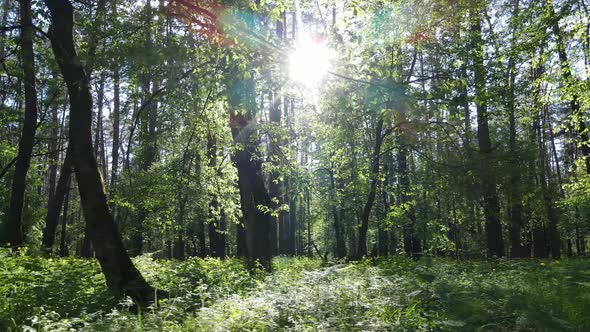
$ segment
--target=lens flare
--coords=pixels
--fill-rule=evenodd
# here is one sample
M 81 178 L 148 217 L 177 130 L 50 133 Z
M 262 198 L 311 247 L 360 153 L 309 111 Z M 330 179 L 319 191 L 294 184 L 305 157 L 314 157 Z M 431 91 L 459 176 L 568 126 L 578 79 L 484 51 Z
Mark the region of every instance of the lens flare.
M 289 56 L 289 72 L 291 79 L 295 82 L 311 88 L 317 86 L 323 78 L 328 72 L 331 67 L 331 63 L 334 57 L 334 51 L 327 46 L 324 40 L 314 40 L 311 38 L 304 38 L 298 42 L 296 47 Z

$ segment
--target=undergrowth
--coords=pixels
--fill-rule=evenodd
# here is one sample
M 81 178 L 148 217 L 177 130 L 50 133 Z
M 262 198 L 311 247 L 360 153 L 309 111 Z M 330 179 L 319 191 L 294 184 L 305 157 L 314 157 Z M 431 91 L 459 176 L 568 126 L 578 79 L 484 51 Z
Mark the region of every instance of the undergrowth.
M 151 284 L 158 288 L 167 290 L 170 296 L 142 312 L 131 312 L 129 301 L 118 302 L 108 293 L 97 261 L 70 258 L 56 259 L 0 254 L 0 331 L 34 330 L 45 331 L 258 331 L 282 330 L 303 331 L 335 331 L 339 330 L 380 331 L 388 330 L 415 331 L 580 330 L 590 330 L 590 261 L 581 259 L 557 261 L 523 260 L 459 261 L 426 258 L 417 262 L 401 257 L 370 259 L 352 263 L 335 262 L 324 265 L 320 260 L 281 257 L 273 260 L 273 274 L 245 272 L 241 261 L 236 259 L 221 260 L 192 258 L 185 261 L 154 260 L 146 256 L 136 258 L 135 263 Z

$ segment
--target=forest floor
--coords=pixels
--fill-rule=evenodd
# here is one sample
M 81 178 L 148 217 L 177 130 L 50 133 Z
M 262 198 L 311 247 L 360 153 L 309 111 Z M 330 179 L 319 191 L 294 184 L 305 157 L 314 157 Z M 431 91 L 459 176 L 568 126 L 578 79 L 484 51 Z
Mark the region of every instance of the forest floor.
M 360 262 L 324 264 L 320 261 L 306 258 L 278 258 L 273 261 L 273 274 L 247 273 L 239 260 L 191 259 L 184 261 L 153 260 L 147 256 L 136 258 L 135 263 L 152 285 L 169 291 L 170 297 L 160 301 L 159 306 L 137 313 L 131 311 L 127 302 L 117 303 L 108 293 L 96 261 L 71 258 L 51 259 L 24 256 L 16 257 L 0 252 L 0 331 L 32 330 L 49 331 L 226 331 L 236 330 L 257 331 L 279 330 L 312 331 L 358 330 L 367 331 L 401 330 L 414 331 L 579 330 L 590 331 L 590 259 L 569 259 L 560 261 L 532 260 L 455 261 L 450 259 L 426 258 L 416 262 L 402 257 L 368 259 Z

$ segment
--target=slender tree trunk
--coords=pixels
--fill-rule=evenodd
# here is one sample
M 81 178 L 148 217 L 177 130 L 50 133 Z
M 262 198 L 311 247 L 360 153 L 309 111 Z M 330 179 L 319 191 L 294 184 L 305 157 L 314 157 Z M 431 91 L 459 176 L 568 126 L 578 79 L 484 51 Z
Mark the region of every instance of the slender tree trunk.
M 104 144 L 103 121 L 104 95 L 105 75 L 101 72 L 99 82 L 99 88 L 97 92 L 97 110 L 95 131 L 94 148 L 95 157 L 99 163 L 99 167 L 101 171 L 104 181 L 102 182 L 107 183 L 107 178 L 108 174 L 106 170 L 106 162 Z
M 281 66 L 277 79 L 277 86 L 273 96 L 273 105 L 269 114 L 269 120 L 275 125 L 278 133 L 281 126 L 282 114 L 281 105 L 285 114 L 285 118 L 288 118 L 287 114 L 288 106 L 287 96 L 285 96 L 285 92 L 282 87 L 284 78 L 284 72 L 285 68 Z M 284 211 L 279 211 L 277 218 L 278 248 L 278 254 L 291 254 L 288 241 L 289 227 L 289 219 L 288 212 Z M 279 172 L 275 171 L 271 176 L 271 182 L 269 188 L 269 192 L 270 196 L 277 199 L 279 207 L 289 203 L 287 188 L 288 180 L 286 176 L 284 181 L 282 181 Z M 270 154 L 276 166 L 280 166 L 279 158 L 282 147 L 288 146 L 288 141 L 281 138 L 273 137 L 271 141 L 271 149 Z M 287 31 L 286 13 L 283 11 L 276 23 L 276 37 L 284 44 L 286 39 Z
M 404 249 L 407 255 L 414 257 L 418 257 L 422 254 L 421 241 L 417 234 L 415 211 L 413 206 L 410 205 L 406 220 L 403 226 L 403 233 Z M 397 168 L 399 176 L 400 196 L 399 201 L 400 205 L 406 204 L 410 202 L 410 189 L 411 191 L 408 167 L 407 156 L 407 149 L 403 147 L 399 150 L 398 157 L 398 163 Z
M 203 218 L 199 218 L 197 221 L 197 232 L 198 246 L 197 255 L 202 258 L 206 257 L 207 255 L 206 237 L 205 224 Z
M 536 158 L 531 158 L 530 166 L 531 180 L 532 184 L 538 187 L 542 186 L 545 179 L 543 174 L 546 172 L 542 168 L 543 159 L 541 158 L 540 143 L 540 117 L 539 113 L 542 106 L 541 88 L 538 85 L 533 90 L 533 100 L 535 111 L 530 132 L 530 143 L 531 147 L 536 153 Z M 532 238 L 532 256 L 536 258 L 545 257 L 547 256 L 545 236 L 545 224 L 540 220 L 533 220 L 531 236 Z M 540 78 L 544 71 L 543 65 L 539 63 L 533 68 L 532 73 L 533 79 L 536 80 Z M 543 57 L 544 49 L 545 44 L 541 44 L 538 60 Z
M 336 189 L 334 172 L 331 168 L 329 171 L 330 183 L 330 189 L 332 194 L 331 203 L 331 208 L 333 219 L 333 224 L 335 236 L 335 251 L 334 256 L 337 258 L 342 258 L 346 257 L 346 246 L 342 227 L 337 210 L 338 200 Z
M 209 204 L 209 225 L 208 229 L 210 249 L 210 254 L 212 257 L 225 258 L 225 247 L 226 237 L 225 233 L 226 229 L 224 212 L 220 207 L 217 194 L 214 193 Z M 214 133 L 208 132 L 207 151 L 210 168 L 215 171 L 218 177 L 223 175 L 217 171 L 217 142 Z
M 121 236 L 114 222 L 108 206 L 96 160 L 92 152 L 91 126 L 92 122 L 92 98 L 90 92 L 89 82 L 83 68 L 77 59 L 73 35 L 73 8 L 69 0 L 44 0 L 51 13 L 51 26 L 49 31 L 53 52 L 60 68 L 68 89 L 71 109 L 70 116 L 70 146 L 72 150 L 72 160 L 77 178 L 84 218 L 92 231 L 92 240 L 97 257 L 109 287 L 117 296 L 126 295 L 130 296 L 140 304 L 145 305 L 153 299 L 154 291 L 147 283 L 131 261 L 124 247 Z
M 547 214 L 549 237 L 551 254 L 554 259 L 559 259 L 561 255 L 561 243 L 559 233 L 557 228 L 558 220 L 558 213 L 555 204 L 555 195 L 552 184 L 549 160 L 547 150 L 547 146 L 545 138 L 545 126 L 539 125 L 538 131 L 539 147 L 540 156 L 539 157 L 540 166 L 539 173 L 541 188 Z M 548 105 L 544 105 L 542 111 L 542 118 L 545 119 L 545 115 L 548 110 Z
M 389 194 L 387 193 L 387 189 L 390 183 L 390 173 L 388 156 L 384 156 L 383 171 L 385 178 L 382 185 L 381 190 L 381 199 L 382 203 L 379 223 L 378 234 L 378 256 L 387 256 L 390 251 L 389 245 L 390 245 L 389 233 L 384 225 L 387 221 L 387 217 L 389 210 L 390 206 L 389 199 Z
M 120 74 L 119 69 L 117 65 L 113 72 L 113 82 L 114 86 L 113 101 L 112 126 L 113 127 L 112 132 L 112 148 L 111 152 L 112 164 L 111 168 L 110 189 L 111 193 L 113 193 L 115 189 L 115 185 L 118 172 L 119 162 L 119 156 L 120 134 L 119 132 L 120 128 Z
M 60 143 L 59 145 L 60 139 L 59 135 L 60 133 L 60 129 L 58 117 L 58 106 L 53 104 L 51 112 L 52 117 L 51 124 L 51 135 L 52 139 L 49 145 L 49 172 L 48 201 L 47 206 L 48 214 L 52 208 L 51 206 L 55 198 L 57 181 L 57 171 L 60 155 L 59 151 Z M 54 237 L 51 237 L 51 241 L 46 241 L 45 238 L 47 235 L 44 228 L 43 237 L 44 246 L 50 253 Z M 45 228 L 48 226 L 46 222 Z
M 185 260 L 185 250 L 184 252 L 185 242 L 183 237 L 184 229 L 184 222 L 186 205 L 188 197 L 183 193 L 181 188 L 180 190 L 178 201 L 179 207 L 178 205 L 177 225 L 179 228 L 176 240 L 174 244 L 174 251 L 173 258 L 180 260 Z
M 59 251 L 61 257 L 65 257 L 69 255 L 67 243 L 67 238 L 66 233 L 68 218 L 69 209 L 70 193 L 70 189 L 71 177 L 68 177 L 68 182 L 66 185 L 66 191 L 65 198 L 63 215 L 61 219 L 61 223 L 60 247 Z
M 282 232 L 283 239 L 281 240 L 284 244 L 285 252 L 286 254 L 291 256 L 295 255 L 294 246 L 294 228 L 296 224 L 296 217 L 293 215 L 296 215 L 296 204 L 295 197 L 291 197 L 291 191 L 294 190 L 291 179 L 291 178 L 287 176 L 285 186 L 285 197 L 284 204 L 288 206 L 289 210 L 283 215 L 283 219 L 281 223 L 283 226 L 283 234 Z
M 359 231 L 357 258 L 361 258 L 367 255 L 367 234 L 369 223 L 370 214 L 375 200 L 379 175 L 380 164 L 381 146 L 383 142 L 383 135 L 382 131 L 383 127 L 383 117 L 379 115 L 376 121 L 375 130 L 375 142 L 374 149 L 371 160 L 370 177 L 370 187 L 367 199 L 364 206 L 361 218 L 361 225 Z
M 307 220 L 307 255 L 308 257 L 312 257 L 312 249 L 313 245 L 312 236 L 312 227 L 311 206 L 311 193 L 309 189 L 307 189 L 305 195 L 307 212 L 306 210 Z
M 508 95 L 507 106 L 509 114 L 509 138 L 510 160 L 511 169 L 509 194 L 510 204 L 510 216 L 511 226 L 510 230 L 511 252 L 511 257 L 523 257 L 523 253 L 521 241 L 522 215 L 522 203 L 520 185 L 521 187 L 520 154 L 516 140 L 515 93 L 515 84 L 516 72 L 514 55 L 511 54 L 508 65 Z M 519 9 L 519 0 L 514 0 L 512 17 L 514 18 L 518 15 Z M 512 43 L 514 46 L 516 29 L 515 27 L 512 32 Z
M 60 212 L 63 205 L 65 196 L 68 191 L 72 170 L 72 160 L 70 147 L 68 147 L 64 161 L 60 170 L 60 174 L 56 189 L 48 207 L 45 225 L 43 232 L 43 244 L 46 250 L 50 253 L 55 241 L 55 233 L 58 225 Z
M 19 141 L 18 152 L 12 184 L 12 188 L 10 202 L 7 219 L 7 223 L 9 231 L 9 240 L 12 247 L 17 247 L 22 245 L 24 241 L 24 235 L 22 221 L 23 208 L 26 188 L 26 177 L 29 169 L 34 142 L 37 122 L 37 102 L 34 58 L 33 47 L 33 31 L 31 13 L 31 0 L 20 0 L 20 20 L 22 25 L 20 38 L 21 56 L 23 66 L 24 78 L 25 104 L 25 111 L 21 137 Z
M 145 72 L 142 75 L 142 88 L 144 96 L 144 103 L 150 103 L 147 106 L 147 112 L 144 112 L 141 121 L 141 134 L 142 144 L 139 158 L 142 162 L 141 167 L 141 171 L 147 171 L 156 160 L 157 152 L 156 121 L 157 123 L 157 102 L 150 99 L 150 95 L 160 89 L 157 80 L 152 80 L 149 73 Z M 133 256 L 140 255 L 144 252 L 144 223 L 150 212 L 141 207 L 138 213 L 134 230 L 131 240 L 131 246 L 130 251 Z M 145 44 L 146 50 L 151 51 L 153 44 L 151 31 L 152 25 L 152 9 L 150 1 L 147 1 L 145 6 L 146 16 L 147 17 L 146 26 Z
M 51 107 L 51 119 L 50 130 L 51 140 L 48 145 L 48 157 L 49 161 L 48 176 L 48 207 L 53 197 L 55 193 L 57 178 L 57 172 L 59 160 L 60 153 L 59 152 L 59 131 L 58 108 L 56 104 Z

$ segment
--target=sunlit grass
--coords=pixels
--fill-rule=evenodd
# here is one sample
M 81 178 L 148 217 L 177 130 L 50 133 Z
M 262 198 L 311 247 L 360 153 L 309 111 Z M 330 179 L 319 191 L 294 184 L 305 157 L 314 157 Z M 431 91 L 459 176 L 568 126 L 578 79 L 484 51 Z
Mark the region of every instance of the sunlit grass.
M 383 258 L 352 263 L 328 263 L 306 258 L 278 258 L 273 261 L 274 274 L 248 273 L 242 268 L 242 261 L 193 258 L 185 261 L 160 261 L 141 256 L 134 261 L 153 286 L 169 290 L 170 297 L 162 300 L 158 305 L 138 314 L 129 310 L 125 302 L 117 304 L 108 293 L 97 263 L 92 260 L 19 257 L 2 257 L 0 261 L 0 331 L 19 330 L 28 325 L 38 330 L 57 331 L 82 330 L 86 331 L 157 330 L 173 331 L 284 330 L 359 330 L 372 331 L 395 330 L 445 330 L 449 331 L 498 330 L 590 330 L 590 261 L 578 259 L 558 262 L 533 260 L 461 261 L 438 259 L 415 262 L 404 257 Z

